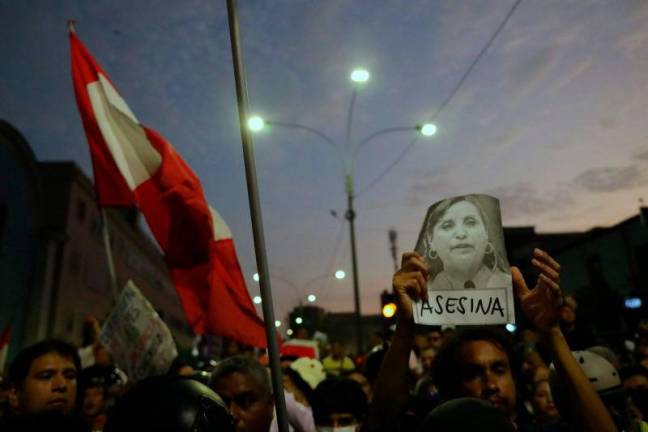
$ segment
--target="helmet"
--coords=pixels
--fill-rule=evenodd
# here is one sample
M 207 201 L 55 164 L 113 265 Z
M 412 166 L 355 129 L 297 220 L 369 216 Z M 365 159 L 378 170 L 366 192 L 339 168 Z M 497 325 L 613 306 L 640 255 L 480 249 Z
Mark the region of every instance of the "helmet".
M 172 376 L 160 376 L 145 379 L 136 384 L 116 405 L 110 413 L 104 432 L 139 432 L 143 430 L 153 430 L 163 432 L 233 432 L 235 427 L 222 399 L 207 386 L 191 378 Z
M 591 383 L 598 392 L 602 392 L 616 388 L 621 386 L 621 381 L 618 373 L 611 363 L 600 355 L 590 351 L 574 351 L 573 354 Z

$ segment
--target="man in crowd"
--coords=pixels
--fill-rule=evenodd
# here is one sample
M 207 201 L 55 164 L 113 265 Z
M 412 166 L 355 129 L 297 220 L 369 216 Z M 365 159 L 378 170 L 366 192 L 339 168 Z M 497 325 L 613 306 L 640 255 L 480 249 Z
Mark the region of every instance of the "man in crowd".
M 319 430 L 329 430 L 338 431 L 355 430 L 363 421 L 367 411 L 367 397 L 358 383 L 347 378 L 337 377 L 326 379 L 319 384 L 315 390 L 313 404 L 313 415 L 315 424 Z
M 355 369 L 355 365 L 352 359 L 346 355 L 346 350 L 344 344 L 340 341 L 334 341 L 331 346 L 331 353 L 321 361 L 327 374 L 337 376 L 343 373 L 349 372 Z
M 80 361 L 75 347 L 59 340 L 49 340 L 37 343 L 25 349 L 18 354 L 9 368 L 9 379 L 11 386 L 9 401 L 12 413 L 24 415 L 40 413 L 46 411 L 54 411 L 64 414 L 71 414 L 76 410 L 77 392 L 77 377 L 80 370 Z
M 268 373 L 265 368 L 252 358 L 241 356 L 235 356 L 227 359 L 216 366 L 212 373 L 210 386 L 224 401 L 234 421 L 236 432 L 268 432 L 273 419 L 273 393 Z
M 553 355 L 556 370 L 565 386 L 578 429 L 588 431 L 616 431 L 615 424 L 598 395 L 569 349 L 558 323 L 561 294 L 559 284 L 560 267 L 546 252 L 536 249 L 533 254 L 532 266 L 540 273 L 535 287 L 529 290 L 518 268 L 512 268 L 512 275 L 519 303 L 528 320 L 534 325 Z M 441 396 L 447 400 L 462 397 L 470 397 L 485 400 L 504 412 L 513 423 L 518 423 L 518 430 L 527 430 L 517 417 L 517 393 L 515 375 L 517 370 L 507 344 L 496 337 L 469 332 L 458 334 L 452 343 L 447 344 L 438 354 L 433 370 L 435 377 L 443 379 L 438 383 Z M 428 269 L 422 257 L 414 252 L 404 254 L 402 268 L 394 275 L 393 288 L 398 297 L 400 313 L 395 335 L 383 364 L 366 425 L 366 430 L 397 430 L 399 421 L 406 407 L 408 391 L 407 372 L 409 353 L 412 347 L 414 335 L 413 309 L 415 302 L 427 298 Z

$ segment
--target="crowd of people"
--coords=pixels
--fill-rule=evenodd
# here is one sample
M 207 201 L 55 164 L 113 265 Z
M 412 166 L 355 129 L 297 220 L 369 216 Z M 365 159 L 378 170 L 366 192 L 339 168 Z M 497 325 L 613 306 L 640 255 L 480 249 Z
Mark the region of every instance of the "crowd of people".
M 497 326 L 436 327 L 415 325 L 413 315 L 414 304 L 427 298 L 430 273 L 423 257 L 414 252 L 404 254 L 401 269 L 396 272 L 392 281 L 399 311 L 395 328 L 367 353 L 352 359 L 339 341 L 323 347 L 320 357 L 285 355 L 281 358 L 283 386 L 290 429 L 298 432 L 405 431 L 648 431 L 648 334 L 648 329 L 641 326 L 623 342 L 611 343 L 599 340 L 578 320 L 578 305 L 573 297 L 560 292 L 560 265 L 542 250 L 534 250 L 532 264 L 539 276 L 530 286 L 518 269 L 511 268 L 518 308 L 526 323 L 512 333 Z M 75 431 L 215 431 L 266 432 L 278 430 L 273 388 L 265 356 L 255 350 L 238 351 L 232 343 L 220 357 L 198 367 L 189 360 L 176 359 L 167 374 L 133 382 L 113 363 L 109 352 L 97 342 L 91 346 L 92 364 L 83 368 L 78 348 L 59 340 L 45 340 L 23 349 L 15 356 L 0 384 L 0 431 L 58 430 Z M 300 339 L 312 336 L 301 330 Z

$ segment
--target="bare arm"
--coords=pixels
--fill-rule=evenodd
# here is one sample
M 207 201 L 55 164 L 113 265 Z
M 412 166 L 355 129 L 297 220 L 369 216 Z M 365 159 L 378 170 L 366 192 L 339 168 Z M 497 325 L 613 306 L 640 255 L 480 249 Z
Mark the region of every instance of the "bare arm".
M 409 392 L 409 358 L 414 338 L 413 302 L 427 298 L 427 284 L 428 272 L 424 260 L 414 252 L 403 254 L 402 267 L 393 277 L 393 290 L 398 295 L 399 303 L 399 314 L 395 332 L 392 342 L 384 358 L 375 386 L 374 395 L 363 430 L 372 432 L 397 430 L 399 418 L 405 410 Z
M 570 399 L 575 410 L 574 417 L 578 423 L 580 430 L 602 432 L 617 430 L 611 416 L 572 353 L 558 325 L 558 312 L 561 298 L 559 273 L 561 266 L 545 252 L 535 249 L 532 264 L 540 273 L 535 287 L 529 290 L 520 271 L 515 267 L 511 268 L 517 296 L 525 314 L 536 327 L 552 352 L 556 370 L 569 393 Z

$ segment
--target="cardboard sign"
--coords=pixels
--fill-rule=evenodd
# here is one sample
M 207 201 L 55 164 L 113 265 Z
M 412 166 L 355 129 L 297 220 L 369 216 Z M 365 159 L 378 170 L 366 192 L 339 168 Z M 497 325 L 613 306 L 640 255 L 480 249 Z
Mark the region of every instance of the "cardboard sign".
M 450 324 L 456 325 L 471 324 L 496 324 L 515 323 L 514 302 L 510 269 L 506 254 L 498 199 L 489 196 L 473 194 L 444 199 L 429 207 L 416 246 L 416 251 L 425 259 L 430 275 L 428 283 L 428 300 L 415 305 L 414 319 L 416 323 L 433 325 Z
M 117 299 L 116 305 L 104 323 L 99 338 L 112 354 L 116 364 L 124 370 L 131 379 L 137 380 L 154 375 L 165 374 L 177 355 L 177 350 L 171 332 L 147 299 L 142 294 L 133 283 L 129 280 Z

